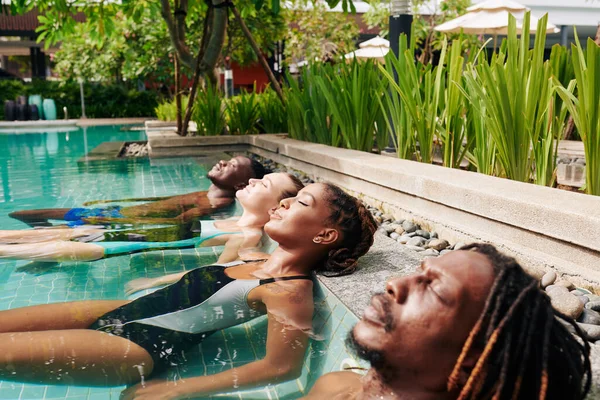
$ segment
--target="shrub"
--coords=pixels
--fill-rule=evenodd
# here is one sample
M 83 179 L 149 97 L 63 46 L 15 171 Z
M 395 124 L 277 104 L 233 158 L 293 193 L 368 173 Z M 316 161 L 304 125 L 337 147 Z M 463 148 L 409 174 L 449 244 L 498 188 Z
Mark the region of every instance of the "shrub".
M 254 92 L 250 93 L 243 92 L 243 93 L 228 100 L 226 109 L 227 113 L 229 129 L 230 134 L 253 134 L 258 132 L 259 109 L 257 96 Z
M 111 85 L 91 83 L 84 83 L 84 94 L 86 110 L 86 116 L 90 118 L 148 117 L 153 116 L 157 101 L 157 94 L 152 91 L 141 91 L 130 89 L 123 85 Z M 39 94 L 44 98 L 51 98 L 55 100 L 59 117 L 62 113 L 63 107 L 67 107 L 69 118 L 80 118 L 81 112 L 80 85 L 75 82 L 65 82 L 38 80 L 27 83 L 11 80 L 0 80 L 0 105 L 6 100 L 13 100 L 19 95 L 28 96 L 34 94 Z M 0 119 L 4 119 L 3 113 L 0 113 Z
M 225 107 L 224 100 L 219 90 L 211 84 L 207 84 L 206 88 L 198 93 L 194 107 L 192 120 L 196 122 L 198 131 L 197 135 L 219 135 L 223 133 L 226 124 L 225 117 Z

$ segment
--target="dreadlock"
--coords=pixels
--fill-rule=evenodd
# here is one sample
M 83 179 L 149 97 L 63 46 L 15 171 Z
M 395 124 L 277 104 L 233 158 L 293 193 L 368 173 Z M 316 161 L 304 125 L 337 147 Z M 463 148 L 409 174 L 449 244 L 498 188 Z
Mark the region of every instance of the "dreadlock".
M 539 288 L 537 280 L 525 272 L 515 259 L 501 254 L 494 246 L 487 244 L 472 244 L 460 249 L 474 251 L 486 256 L 492 264 L 496 277 L 482 313 L 466 341 L 448 382 L 448 390 L 460 390 L 458 400 L 475 399 L 512 400 L 555 400 L 584 399 L 590 389 L 591 379 L 591 369 L 589 355 L 590 347 L 581 330 L 572 319 L 554 310 L 547 295 Z M 459 385 L 458 378 L 466 356 L 474 348 L 482 351 L 465 384 Z M 579 337 L 573 336 L 566 327 L 571 325 Z
M 326 183 L 327 199 L 332 212 L 326 223 L 334 225 L 342 231 L 342 241 L 339 248 L 330 250 L 322 272 L 326 276 L 340 276 L 353 273 L 356 268 L 357 260 L 369 250 L 374 240 L 374 236 L 377 226 L 371 214 L 362 202 L 346 193 L 340 188 L 332 184 Z

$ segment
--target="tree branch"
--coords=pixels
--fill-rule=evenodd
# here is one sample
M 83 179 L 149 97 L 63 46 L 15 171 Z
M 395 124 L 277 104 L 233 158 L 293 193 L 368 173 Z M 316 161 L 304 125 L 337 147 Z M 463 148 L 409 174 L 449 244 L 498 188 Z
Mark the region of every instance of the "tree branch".
M 285 104 L 285 99 L 281 88 L 273 73 L 268 65 L 266 60 L 259 48 L 251 33 L 245 23 L 236 7 L 232 3 L 231 8 L 233 13 L 243 32 L 257 56 L 259 61 L 268 77 L 271 84 L 273 88 L 278 95 L 281 101 Z
M 204 56 L 208 42 L 207 38 L 212 24 L 212 18 L 214 10 L 212 7 L 209 7 L 206 16 L 204 23 L 203 32 L 198 54 L 195 65 L 195 70 L 191 86 L 188 103 L 184 120 L 183 119 L 182 136 L 187 136 L 188 126 L 191 119 L 192 110 L 196 95 L 198 84 L 199 86 L 201 71 L 201 61 Z
M 177 31 L 178 37 L 181 42 L 185 43 L 185 30 L 186 26 L 185 24 L 185 20 L 187 16 L 188 6 L 188 0 L 180 0 L 178 6 L 175 11 L 175 16 L 177 23 Z
M 191 54 L 188 47 L 185 44 L 184 40 L 180 40 L 177 27 L 172 15 L 169 0 L 161 0 L 161 14 L 167 25 L 172 44 L 173 44 L 180 61 L 183 65 L 191 69 L 193 68 L 194 57 Z

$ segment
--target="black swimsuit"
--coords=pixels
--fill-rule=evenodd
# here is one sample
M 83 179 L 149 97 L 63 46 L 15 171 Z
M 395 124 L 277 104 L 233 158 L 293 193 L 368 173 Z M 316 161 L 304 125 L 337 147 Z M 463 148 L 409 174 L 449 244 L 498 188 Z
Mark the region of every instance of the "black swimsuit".
M 247 297 L 251 290 L 261 285 L 283 280 L 313 279 L 304 275 L 265 279 L 233 279 L 224 272 L 227 268 L 245 263 L 241 261 L 220 265 L 212 265 L 191 270 L 175 283 L 139 298 L 104 315 L 91 325 L 89 329 L 99 330 L 128 339 L 142 347 L 152 356 L 155 366 L 154 371 L 172 365 L 181 364 L 183 352 L 204 339 L 216 331 L 244 323 L 264 314 L 248 306 Z

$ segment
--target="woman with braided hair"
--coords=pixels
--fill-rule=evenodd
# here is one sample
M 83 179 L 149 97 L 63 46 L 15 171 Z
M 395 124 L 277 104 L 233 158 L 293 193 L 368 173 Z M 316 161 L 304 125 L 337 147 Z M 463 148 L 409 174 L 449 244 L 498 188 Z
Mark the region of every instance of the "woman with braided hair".
M 372 217 L 357 200 L 331 184 L 312 184 L 301 190 L 296 197 L 281 200 L 279 206 L 271 210 L 270 220 L 265 226 L 265 232 L 280 245 L 270 257 L 202 267 L 187 272 L 177 282 L 132 301 L 83 301 L 27 307 L 0 312 L 0 380 L 23 381 L 48 384 L 115 385 L 140 383 L 125 390 L 121 399 L 174 399 L 195 397 L 204 398 L 212 394 L 275 383 L 299 377 L 313 317 L 313 272 L 324 270 L 337 276 L 352 272 L 359 257 L 366 253 L 372 243 L 376 225 Z M 265 358 L 212 375 L 176 380 L 147 379 L 172 366 L 185 364 L 184 352 L 216 331 L 237 325 L 265 314 L 268 322 Z
M 538 281 L 526 273 L 513 258 L 505 256 L 489 244 L 473 244 L 438 258 L 429 258 L 424 261 L 418 274 L 388 280 L 385 293 L 376 294 L 359 322 L 350 333 L 348 341 L 360 357 L 370 361 L 372 367 L 363 378 L 351 372 L 330 373 L 318 380 L 306 399 L 362 400 L 366 399 L 471 400 L 584 400 L 590 388 L 591 372 L 588 343 L 574 321 L 554 310 L 547 295 L 539 287 Z

